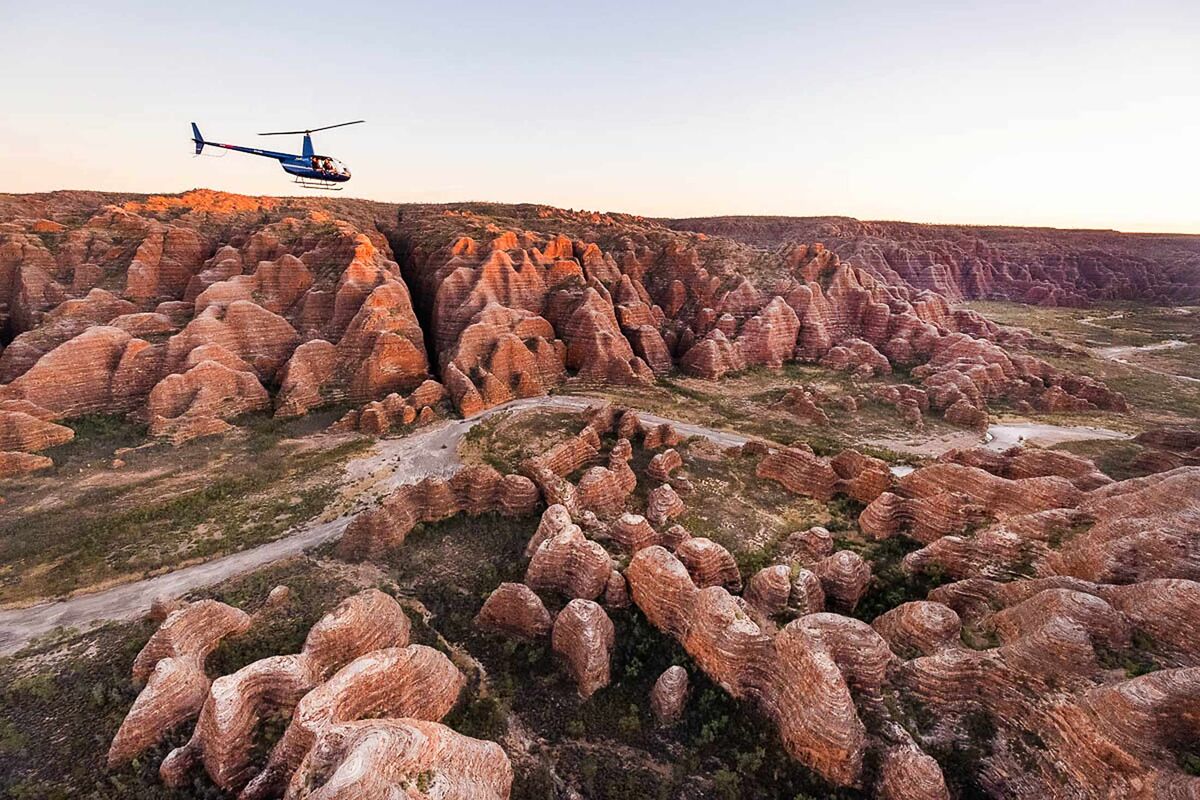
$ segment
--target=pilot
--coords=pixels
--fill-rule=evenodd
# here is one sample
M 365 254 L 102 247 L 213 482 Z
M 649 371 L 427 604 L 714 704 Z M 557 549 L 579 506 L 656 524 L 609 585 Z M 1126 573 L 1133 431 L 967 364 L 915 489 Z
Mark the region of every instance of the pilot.
M 327 172 L 333 172 L 332 162 L 330 158 L 325 158 L 324 163 L 324 170 Z

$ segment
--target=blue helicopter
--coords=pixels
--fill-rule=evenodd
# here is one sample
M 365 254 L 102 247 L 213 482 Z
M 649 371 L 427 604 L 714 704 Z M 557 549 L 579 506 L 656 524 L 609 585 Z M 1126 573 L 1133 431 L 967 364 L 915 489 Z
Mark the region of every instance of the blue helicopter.
M 299 131 L 271 132 L 258 134 L 264 136 L 303 134 L 302 153 L 298 155 L 204 140 L 196 123 L 191 123 L 196 154 L 200 155 L 205 145 L 276 159 L 284 171 L 295 177 L 295 183 L 308 188 L 332 190 L 342 190 L 340 185 L 350 180 L 351 172 L 344 163 L 335 158 L 315 154 L 311 138 L 311 133 L 361 123 L 366 120 L 358 120 L 319 128 Z

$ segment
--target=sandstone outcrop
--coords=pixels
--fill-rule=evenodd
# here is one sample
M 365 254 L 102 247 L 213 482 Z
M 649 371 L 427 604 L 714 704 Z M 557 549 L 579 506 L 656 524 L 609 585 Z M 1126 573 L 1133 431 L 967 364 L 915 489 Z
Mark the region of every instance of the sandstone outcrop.
M 710 586 L 722 586 L 731 591 L 740 591 L 742 587 L 742 579 L 736 561 L 728 550 L 721 545 L 705 537 L 691 537 L 677 546 L 674 554 L 686 568 L 695 584 L 702 588 Z
M 610 453 L 607 467 L 593 467 L 585 471 L 579 480 L 577 487 L 577 496 L 580 509 L 603 515 L 618 513 L 624 507 L 628 497 L 636 487 L 637 477 L 627 463 L 632 453 L 629 440 L 621 439 L 615 444 Z
M 1116 609 L 1139 631 L 1148 639 L 1157 661 L 1167 666 L 1200 666 L 1200 588 L 1200 584 L 1195 581 L 1163 578 L 1122 585 L 1099 585 L 1094 591 Z
M 0 478 L 16 477 L 53 468 L 54 464 L 53 460 L 49 457 L 31 453 L 15 452 L 0 452 Z
M 950 451 L 940 456 L 939 460 L 977 467 L 1004 478 L 1016 480 L 1026 478 L 1056 476 L 1065 478 L 1078 488 L 1087 491 L 1113 483 L 1112 479 L 1100 472 L 1092 461 L 1065 452 L 1031 447 L 1014 447 L 1000 453 L 982 448 Z
M 743 240 L 769 249 L 793 241 L 819 241 L 887 283 L 941 293 L 951 300 L 1001 298 L 1038 305 L 1079 305 L 1086 301 L 1133 299 L 1155 302 L 1194 302 L 1200 297 L 1195 290 L 1198 258 L 1194 244 L 1186 238 L 1099 231 L 1035 229 L 864 221 L 843 217 L 721 217 L 671 221 L 671 227 Z
M 490 466 L 476 465 L 463 468 L 448 481 L 439 477 L 428 477 L 417 483 L 400 487 L 376 509 L 363 512 L 353 519 L 338 544 L 337 552 L 344 557 L 356 559 L 368 558 L 401 545 L 407 535 L 417 523 L 440 521 L 459 513 L 466 513 L 473 516 L 493 512 L 515 517 L 531 514 L 540 500 L 537 489 L 529 479 L 520 475 L 502 476 Z
M 211 684 L 203 666 L 208 656 L 225 637 L 245 632 L 251 625 L 250 616 L 243 611 L 213 600 L 202 600 L 175 610 L 168 616 L 135 658 L 132 670 L 134 682 L 144 686 L 122 723 L 109 748 L 107 762 L 110 767 L 123 765 L 157 743 L 179 725 L 195 716 L 201 709 Z
M 558 504 L 549 504 L 541 516 L 538 526 L 523 552 L 526 558 L 532 557 L 542 542 L 562 532 L 573 524 L 572 517 L 565 506 Z
M 734 697 L 752 701 L 777 725 L 787 753 L 838 785 L 854 785 L 860 778 L 867 737 L 851 696 L 851 684 L 864 691 L 877 691 L 892 656 L 885 643 L 866 624 L 833 615 L 811 615 L 830 619 L 816 620 L 806 617 L 789 624 L 774 637 L 759 627 L 743 610 L 738 600 L 721 587 L 697 588 L 683 564 L 662 547 L 643 548 L 632 557 L 627 573 L 633 598 L 651 624 L 680 641 L 697 665 Z
M 900 745 L 889 749 L 884 753 L 880 766 L 876 791 L 881 800 L 949 800 L 950 795 L 941 769 L 933 758 L 916 747 Z
M 665 483 L 650 491 L 647 501 L 647 517 L 651 524 L 657 526 L 664 526 L 687 511 L 684 502 L 670 485 Z
M 1015 231 L 844 221 L 728 220 L 735 237 L 766 231 L 756 250 L 729 238 L 681 233 L 658 221 L 536 207 L 391 207 L 367 203 L 259 199 L 200 193 L 106 206 L 114 196 L 0 197 L 0 470 L 53 465 L 33 453 L 66 440 L 62 419 L 93 412 L 127 414 L 163 433 L 221 430 L 247 410 L 298 416 L 328 403 L 351 402 L 343 428 L 382 435 L 433 417 L 440 402 L 468 414 L 513 398 L 544 394 L 563 381 L 643 383 L 677 368 L 705 378 L 796 361 L 845 371 L 846 398 L 824 397 L 818 385 L 793 388 L 781 403 L 811 424 L 828 424 L 869 394 L 917 429 L 934 413 L 957 425 L 981 428 L 998 401 L 1022 411 L 1087 412 L 1125 408 L 1118 392 L 1034 357 L 1051 346 L 1032 333 L 995 325 L 955 303 L 965 297 L 1007 297 L 1033 303 L 1078 303 L 1085 299 L 1195 300 L 1194 242 L 1098 232 Z M 964 779 L 994 796 L 1191 796 L 1197 783 L 1178 766 L 1194 749 L 1200 547 L 1198 444 L 1186 428 L 1139 436 L 1141 478 L 1114 483 L 1083 458 L 1036 448 L 958 451 L 897 481 L 884 463 L 851 450 L 827 459 L 798 447 L 774 452 L 754 442 L 760 475 L 825 501 L 842 493 L 867 505 L 858 525 L 869 538 L 911 537 L 924 546 L 903 558 L 902 569 L 955 580 L 862 624 L 823 610 L 852 610 L 872 583 L 870 568 L 817 529 L 793 533 L 780 548 L 778 563 L 751 576 L 743 599 L 728 593 L 740 581 L 732 555 L 670 523 L 681 460 L 671 449 L 651 457 L 652 496 L 642 526 L 620 527 L 632 491 L 629 441 L 655 451 L 679 444 L 680 432 L 612 406 L 593 410 L 581 434 L 506 477 L 482 467 L 408 487 L 352 523 L 338 551 L 366 558 L 397 544 L 414 525 L 460 513 L 529 513 L 543 496 L 551 504 L 530 544 L 529 581 L 618 609 L 631 597 L 652 624 L 673 636 L 716 684 L 757 707 L 779 731 L 788 753 L 831 781 L 892 797 L 947 797 L 946 779 L 923 749 L 957 753 L 951 788 Z M 114 743 L 118 763 L 199 712 L 194 755 L 235 787 L 245 734 L 200 747 L 217 716 L 254 731 L 259 715 L 294 710 L 293 727 L 319 713 L 299 707 L 317 693 L 338 707 L 329 672 L 353 656 L 374 665 L 389 643 L 345 642 L 332 654 L 274 656 L 209 685 L 203 658 L 223 624 L 219 613 L 178 652 L 162 644 L 139 668 L 149 680 Z M 268 790 L 348 796 L 420 791 L 428 780 L 467 794 L 508 791 L 497 749 L 409 719 L 348 721 L 337 715 L 275 760 Z M 542 633 L 553 623 L 532 589 L 505 583 L 487 601 L 480 623 Z M 616 561 L 587 536 L 631 550 L 627 583 Z M 196 606 L 158 606 L 166 631 Z M 409 680 L 392 676 L 360 695 L 397 690 Z M 870 602 L 892 597 L 890 564 Z M 571 669 L 593 683 L 599 660 Z M 449 697 L 436 687 L 412 698 Z
M 687 671 L 681 666 L 676 665 L 665 670 L 656 681 L 650 695 L 651 710 L 661 724 L 668 725 L 675 723 L 682 717 L 686 704 L 689 684 Z
M 643 447 L 648 450 L 657 450 L 664 447 L 672 448 L 683 442 L 684 438 L 668 423 L 660 423 L 662 424 L 646 426 L 643 432 Z
M 928 543 L 949 535 L 962 533 L 986 520 L 988 508 L 971 500 L 967 495 L 953 491 L 944 491 L 922 498 L 905 498 L 891 492 L 885 492 L 869 504 L 859 516 L 859 528 L 871 538 L 882 539 L 903 533 L 920 542 Z
M 66 443 L 74 438 L 74 433 L 71 428 L 55 423 L 46 418 L 49 414 L 43 410 L 32 408 L 24 410 L 15 410 L 21 407 L 18 403 L 13 403 L 13 411 L 0 406 L 0 451 L 13 451 L 31 453 Z
M 222 204 L 222 222 L 188 211 L 207 194 L 194 192 L 167 205 L 155 202 L 91 208 L 63 231 L 58 252 L 24 250 L 16 255 L 25 288 L 15 320 L 15 342 L 0 358 L 0 392 L 44 404 L 67 416 L 94 412 L 152 414 L 142 407 L 153 386 L 175 373 L 183 373 L 203 359 L 187 358 L 200 347 L 220 347 L 241 363 L 227 368 L 252 371 L 265 387 L 281 386 L 276 403 L 283 414 L 296 415 L 341 398 L 364 401 L 414 387 L 429 374 L 422 333 L 383 236 L 368 222 L 366 231 L 313 209 L 286 216 L 274 204 Z M 96 284 L 114 279 L 125 282 L 122 298 Z M 213 421 L 192 426 L 216 431 L 223 427 Z
M 318 740 L 337 725 L 376 716 L 438 721 L 453 707 L 466 680 L 446 656 L 434 649 L 420 645 L 377 649 L 355 659 L 300 699 L 283 736 L 272 750 L 266 766 L 246 787 L 241 796 L 249 800 L 267 797 L 282 791 Z
M 586 538 L 578 526 L 572 525 L 542 542 L 535 551 L 526 571 L 524 583 L 536 590 L 553 590 L 572 598 L 593 600 L 601 595 L 605 590 L 613 567 L 611 558 L 601 545 Z
M 53 422 L 57 415 L 45 409 L 23 400 L 0 400 L 0 479 L 17 476 L 53 468 L 53 460 L 33 453 L 66 443 L 74 438 L 74 431 L 69 427 Z
M 161 369 L 161 348 L 135 338 L 119 328 L 95 325 L 45 354 L 28 370 L 0 389 L 0 399 L 26 400 L 64 417 L 96 412 L 112 413 L 132 410 L 154 384 Z
M 887 463 L 880 459 L 865 455 L 853 449 L 849 449 L 841 452 L 830 460 L 830 465 L 838 477 L 837 490 L 860 502 L 869 503 L 893 486 L 895 480 Z
M 806 615 L 794 620 L 783 631 L 802 632 L 813 647 L 818 644 L 828 651 L 851 690 L 864 697 L 878 697 L 887 675 L 889 667 L 896 661 L 896 657 L 880 634 L 865 622 L 834 613 L 823 612 Z
M 826 600 L 836 609 L 848 613 L 852 611 L 865 592 L 871 580 L 871 566 L 854 551 L 843 550 L 818 561 L 813 567 L 813 571 L 820 581 Z
M 756 471 L 758 477 L 777 481 L 791 492 L 827 501 L 833 498 L 837 479 L 836 473 L 826 462 L 813 454 L 810 449 L 790 448 L 771 452 L 760 461 Z
M 974 533 L 927 530 L 923 537 L 920 515 L 912 524 L 911 532 L 928 545 L 904 557 L 904 567 L 915 571 L 934 566 L 954 578 L 1013 578 L 1023 574 L 1068 576 L 1099 583 L 1126 583 L 1161 578 L 1196 579 L 1200 558 L 1192 535 L 1200 506 L 1200 470 L 1185 468 L 1101 486 L 1084 494 L 1063 478 L 1054 476 L 1008 480 L 975 468 L 951 464 L 934 464 L 903 478 L 897 490 L 927 494 L 926 504 L 954 505 L 939 488 L 951 482 L 999 520 Z M 859 522 L 864 531 L 876 535 L 905 526 L 885 523 L 903 519 L 895 510 L 914 509 L 911 503 L 885 494 L 865 510 Z
M 814 390 L 809 390 L 802 386 L 796 386 L 786 392 L 780 403 L 785 408 L 803 420 L 810 423 L 825 426 L 830 424 L 829 416 L 821 406 L 822 395 Z
M 861 502 L 869 503 L 893 486 L 894 479 L 885 461 L 858 453 L 854 450 L 846 450 L 829 460 L 817 456 L 805 445 L 770 452 L 760 461 L 756 470 L 756 476 L 777 481 L 791 492 L 825 501 L 831 500 L 837 493 L 845 494 Z
M 766 366 L 773 369 L 779 369 L 784 362 L 792 359 L 801 323 L 795 312 L 782 297 L 776 296 L 757 313 L 742 325 L 738 334 L 737 344 L 745 364 Z
M 475 624 L 479 627 L 531 639 L 542 636 L 550 632 L 554 621 L 540 598 L 526 584 L 505 582 L 500 584 L 489 596 L 475 618 Z
M 683 460 L 679 453 L 673 448 L 668 449 L 654 455 L 647 466 L 647 476 L 653 481 L 660 483 L 668 483 L 672 481 L 672 473 L 683 467 Z
M 266 409 L 271 404 L 268 393 L 254 373 L 248 369 L 236 370 L 214 360 L 204 360 L 182 373 L 169 375 L 157 384 L 150 393 L 147 403 L 151 435 L 167 437 L 177 444 L 199 436 L 223 432 L 230 427 L 225 421 L 249 412 Z
M 585 381 L 647 383 L 674 367 L 712 379 L 754 364 L 774 368 L 792 360 L 821 363 L 866 377 L 903 367 L 921 384 L 922 400 L 898 389 L 895 402 L 911 424 L 932 411 L 971 427 L 986 423 L 988 402 L 997 398 L 1048 410 L 1122 409 L 1125 400 L 1094 380 L 1066 373 L 1028 354 L 1031 335 L 1000 327 L 949 303 L 995 286 L 984 279 L 967 293 L 952 271 L 942 260 L 922 265 L 922 279 L 908 278 L 907 267 L 883 264 L 875 250 L 855 251 L 848 262 L 825 245 L 789 243 L 764 253 L 730 239 L 698 237 L 642 218 L 513 206 L 502 219 L 483 211 L 428 207 L 397 215 L 387 206 L 326 205 L 195 192 L 110 205 L 100 196 L 13 197 L 5 206 L 0 247 L 0 317 L 15 336 L 0 360 L 4 396 L 23 397 L 65 414 L 141 412 L 150 388 L 183 368 L 188 353 L 208 343 L 228 350 L 257 375 L 281 415 L 298 415 L 330 402 L 349 401 L 357 405 L 408 394 L 430 375 L 432 365 L 457 409 L 467 415 L 514 398 L 545 394 L 570 373 Z M 1050 278 L 1037 278 L 1036 302 L 1055 296 Z M 392 259 L 388 238 L 404 242 L 403 267 Z M 646 447 L 661 447 L 661 432 L 645 431 Z M 810 402 L 802 410 L 820 423 L 820 403 Z M 1095 268 L 1078 264 L 1064 273 L 1077 277 Z M 115 279 L 123 297 L 100 287 Z M 70 206 L 70 214 L 53 214 L 56 203 Z M 53 253 L 40 237 L 54 236 Z M 385 427 L 377 417 L 365 429 Z
M 414 800 L 508 800 L 513 779 L 513 769 L 503 749 L 497 744 L 464 736 L 439 723 L 409 719 L 364 720 L 334 725 L 323 731 L 298 767 L 288 786 L 285 798 L 319 800 L 388 800 L 399 795 Z
M 727 374 L 742 371 L 747 365 L 738 347 L 719 329 L 714 329 L 703 339 L 686 352 L 680 361 L 680 367 L 690 374 L 710 380 L 718 380 Z
M 445 655 L 429 647 L 407 644 L 411 623 L 396 601 L 379 590 L 366 590 L 346 599 L 311 628 L 300 654 L 266 657 L 209 684 L 203 668 L 205 657 L 225 636 L 245 631 L 251 624 L 250 615 L 212 600 L 188 603 L 163 598 L 155 602 L 152 614 L 166 619 L 134 661 L 134 679 L 150 678 L 114 741 L 109 766 L 123 764 L 193 713 L 180 701 L 198 698 L 205 703 L 190 741 L 169 755 L 159 770 L 168 785 L 185 785 L 191 767 L 201 762 L 219 788 L 247 799 L 277 796 L 286 789 L 286 797 L 392 797 L 397 790 L 414 797 L 509 797 L 513 769 L 499 746 L 459 735 L 437 723 L 456 703 L 466 679 Z M 255 776 L 251 764 L 262 719 L 276 715 L 290 718 L 290 723 L 270 753 L 265 768 Z M 271 617 L 288 599 L 288 587 L 276 586 L 254 618 L 257 624 L 270 624 Z M 364 771 L 353 766 L 361 758 L 372 767 Z
M 611 655 L 615 644 L 615 627 L 603 608 L 594 601 L 576 598 L 567 604 L 555 619 L 552 634 L 552 649 L 564 658 L 577 685 L 580 696 L 585 699 L 609 684 Z
M 630 604 L 627 581 L 620 572 L 615 569 L 611 572 L 604 594 L 604 606 L 614 609 L 627 608 Z
M 767 617 L 782 613 L 788 606 L 792 591 L 792 570 L 786 565 L 774 565 L 758 570 L 748 581 L 743 596 L 747 603 Z
M 661 537 L 644 516 L 631 513 L 625 513 L 615 520 L 609 529 L 610 536 L 626 551 L 633 553 L 645 547 L 658 544 Z
M 279 374 L 280 389 L 275 399 L 275 412 L 277 416 L 286 417 L 300 416 L 325 403 L 324 388 L 331 380 L 337 367 L 337 347 L 325 339 L 313 339 L 297 346 Z
M 332 426 L 332 430 L 354 430 L 377 436 L 399 431 L 414 424 L 426 424 L 436 418 L 447 395 L 443 384 L 427 379 L 408 396 L 392 393 L 381 399 L 364 404 L 361 408 L 351 410 Z M 276 415 L 282 413 L 277 406 Z
M 806 530 L 792 532 L 786 539 L 782 551 L 798 560 L 803 566 L 810 566 L 825 557 L 833 554 L 835 547 L 833 536 L 829 530 L 821 526 L 815 526 Z
M 819 612 L 825 610 L 825 594 L 820 578 L 812 571 L 803 567 L 795 566 L 789 571 L 792 575 L 787 607 L 798 615 L 802 615 Z
M 190 742 L 170 753 L 159 769 L 166 784 L 178 787 L 186 783 L 191 766 L 200 761 L 214 783 L 226 791 L 238 791 L 250 778 L 255 733 L 264 718 L 274 714 L 290 714 L 302 697 L 341 667 L 360 656 L 382 648 L 407 646 L 411 623 L 395 600 L 378 590 L 367 590 L 345 600 L 312 627 L 299 654 L 276 656 L 253 662 L 232 674 L 213 680 Z
M 930 655 L 947 648 L 961 646 L 961 620 L 954 610 L 940 603 L 925 601 L 912 601 L 901 604 L 874 619 L 870 625 L 879 632 L 898 655 Z
M 856 338 L 850 338 L 831 348 L 820 360 L 821 365 L 835 370 L 852 373 L 856 378 L 865 379 L 892 373 L 891 365 L 887 358 L 869 342 Z
M 592 424 L 587 424 L 577 435 L 570 437 L 555 445 L 548 451 L 532 459 L 523 466 L 523 471 L 530 474 L 544 468 L 559 477 L 565 477 L 581 469 L 599 462 L 601 446 L 600 435 Z
M 1077 507 L 1088 518 L 1096 520 L 1086 531 L 1069 539 L 1058 551 L 1048 557 L 1048 567 L 1055 572 L 1094 581 L 1120 583 L 1157 578 L 1181 578 L 1200 581 L 1200 543 L 1194 534 L 1200 521 L 1200 467 L 1184 467 L 1179 469 L 1109 485 L 1091 492 Z

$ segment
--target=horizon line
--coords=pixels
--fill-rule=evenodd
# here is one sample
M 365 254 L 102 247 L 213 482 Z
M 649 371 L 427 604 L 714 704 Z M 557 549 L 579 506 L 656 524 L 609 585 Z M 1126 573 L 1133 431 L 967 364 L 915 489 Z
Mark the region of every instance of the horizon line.
M 124 190 L 72 188 L 61 188 L 36 191 L 0 191 L 0 196 L 23 197 L 61 193 L 81 193 L 111 195 L 132 195 L 144 197 L 165 196 L 182 196 L 190 192 L 206 191 L 236 196 L 294 200 L 350 200 L 398 206 L 447 206 L 481 204 L 513 206 L 537 206 L 576 212 L 589 212 L 633 216 L 656 221 L 677 221 L 727 219 L 747 219 L 802 220 L 839 219 L 872 224 L 901 224 L 934 227 L 1029 229 L 1050 231 L 1148 236 L 1173 236 L 1200 237 L 1200 230 L 1173 230 L 1160 228 L 1064 227 L 1041 223 L 925 221 L 894 218 L 866 218 L 843 213 L 793 214 L 772 212 L 756 213 L 715 213 L 698 215 L 668 216 L 613 209 L 597 209 L 570 207 L 535 201 L 511 201 L 478 199 L 446 201 L 401 201 L 335 194 L 318 195 L 254 194 L 199 186 L 177 191 L 160 191 L 152 192 Z

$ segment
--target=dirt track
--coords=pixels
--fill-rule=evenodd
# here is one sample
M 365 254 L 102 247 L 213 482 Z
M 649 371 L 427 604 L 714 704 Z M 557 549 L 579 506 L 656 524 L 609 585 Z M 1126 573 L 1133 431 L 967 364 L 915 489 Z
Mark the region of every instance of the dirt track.
M 147 612 L 155 596 L 178 596 L 304 552 L 340 536 L 354 514 L 399 487 L 432 476 L 450 477 L 462 466 L 457 454 L 459 441 L 475 425 L 498 413 L 533 408 L 582 409 L 599 402 L 594 398 L 566 395 L 522 399 L 484 411 L 468 419 L 447 421 L 402 438 L 380 440 L 371 454 L 350 461 L 345 467 L 345 482 L 355 497 L 355 509 L 333 519 L 307 525 L 273 542 L 150 578 L 59 601 L 46 602 L 23 608 L 0 610 L 0 655 L 11 654 L 33 639 L 53 631 L 56 627 L 77 628 L 108 620 L 133 619 Z M 654 424 L 669 422 L 686 435 L 704 436 L 723 446 L 741 445 L 748 437 L 638 412 L 641 419 Z
M 60 627 L 82 627 L 101 621 L 135 618 L 147 612 L 155 597 L 180 595 L 302 553 L 340 536 L 355 514 L 401 486 L 432 476 L 450 477 L 461 467 L 457 445 L 471 428 L 496 414 L 533 408 L 582 409 L 602 401 L 584 396 L 556 395 L 518 400 L 489 409 L 469 419 L 445 421 L 402 438 L 382 439 L 370 454 L 351 460 L 346 466 L 343 493 L 353 495 L 353 507 L 334 519 L 309 524 L 273 542 L 150 578 L 67 599 L 0 611 L 0 656 L 15 652 L 27 642 Z M 722 446 L 738 446 L 749 440 L 747 436 L 665 418 L 639 411 L 641 420 L 653 424 L 669 423 L 684 435 L 704 437 Z M 1006 446 L 1021 443 L 1018 434 L 1036 428 L 1041 436 L 1057 426 L 1009 425 L 993 425 L 989 433 Z M 1122 435 L 1101 429 L 1073 429 L 1075 434 L 1064 438 L 1105 438 Z M 970 444 L 969 438 L 938 443 L 937 451 Z

